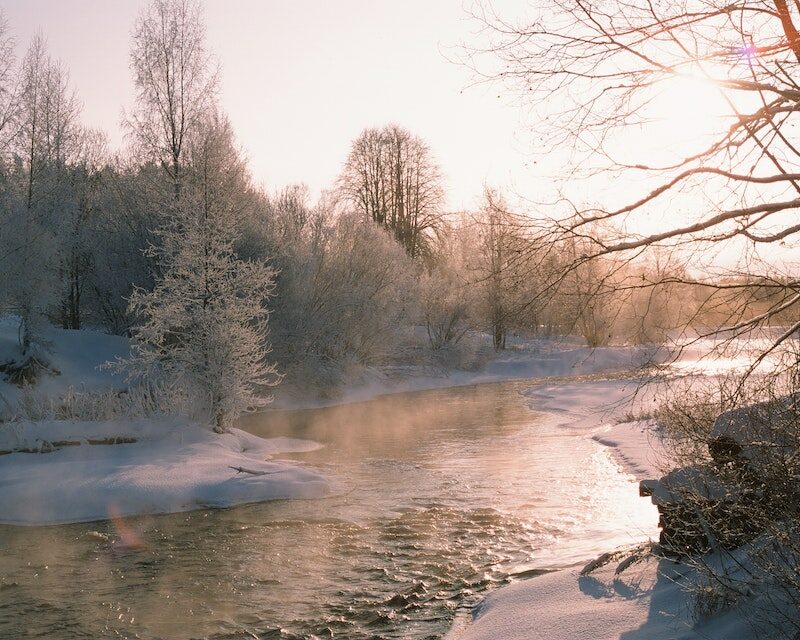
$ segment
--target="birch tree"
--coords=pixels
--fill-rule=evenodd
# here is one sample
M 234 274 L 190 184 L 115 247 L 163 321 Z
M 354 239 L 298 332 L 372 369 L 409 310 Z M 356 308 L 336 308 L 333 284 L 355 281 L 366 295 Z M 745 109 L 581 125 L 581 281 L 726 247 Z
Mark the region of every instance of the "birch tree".
M 18 93 L 18 84 L 15 77 L 15 65 L 16 61 L 14 53 L 15 41 L 11 34 L 8 20 L 0 9 L 0 159 L 5 163 L 14 132 Z
M 507 334 L 520 319 L 527 302 L 523 294 L 539 282 L 538 278 L 527 272 L 527 250 L 529 246 L 523 233 L 525 226 L 521 217 L 511 211 L 501 194 L 487 187 L 484 192 L 484 201 L 482 209 L 477 218 L 478 240 L 477 264 L 473 265 L 474 275 L 482 293 L 481 307 L 489 325 L 495 351 L 505 350 Z
M 184 180 L 187 141 L 208 110 L 214 105 L 218 88 L 218 76 L 216 67 L 206 47 L 201 6 L 197 0 L 152 0 L 140 14 L 134 27 L 130 63 L 136 91 L 136 104 L 126 123 L 134 139 L 146 157 L 161 166 L 172 188 L 172 198 L 176 203 L 180 198 Z
M 75 159 L 66 170 L 67 185 L 60 203 L 59 236 L 60 271 L 61 286 L 59 306 L 59 315 L 63 329 L 81 329 L 84 312 L 86 288 L 96 261 L 95 257 L 101 251 L 109 249 L 96 246 L 98 222 L 96 218 L 101 215 L 100 208 L 103 166 L 106 160 L 107 150 L 106 138 L 102 132 L 82 128 L 78 136 L 80 141 Z M 109 278 L 109 273 L 103 273 L 102 277 Z
M 371 128 L 363 131 L 353 143 L 340 179 L 341 190 L 350 203 L 367 218 L 389 230 L 412 258 L 420 257 L 428 248 L 428 233 L 438 226 L 442 215 L 443 193 L 441 172 L 424 140 L 396 125 L 389 125 L 379 129 Z

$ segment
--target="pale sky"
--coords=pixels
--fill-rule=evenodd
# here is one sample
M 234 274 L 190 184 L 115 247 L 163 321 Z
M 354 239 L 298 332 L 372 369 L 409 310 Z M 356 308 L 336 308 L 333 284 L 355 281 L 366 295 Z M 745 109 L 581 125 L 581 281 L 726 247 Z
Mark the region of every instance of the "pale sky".
M 208 44 L 222 66 L 221 104 L 231 119 L 256 181 L 271 189 L 290 183 L 305 182 L 315 194 L 333 183 L 345 159 L 351 142 L 364 127 L 396 122 L 427 141 L 445 176 L 450 210 L 476 207 L 485 182 L 524 193 L 536 192 L 529 166 L 530 124 L 498 87 L 470 87 L 471 73 L 444 57 L 457 55 L 460 43 L 473 41 L 477 25 L 467 14 L 468 0 L 204 0 Z M 133 103 L 133 86 L 128 64 L 131 30 L 143 0 L 0 0 L 17 40 L 19 57 L 38 28 L 47 38 L 51 55 L 66 64 L 83 105 L 83 123 L 106 131 L 114 147 L 122 145 L 121 111 Z M 499 8 L 520 3 L 493 2 Z

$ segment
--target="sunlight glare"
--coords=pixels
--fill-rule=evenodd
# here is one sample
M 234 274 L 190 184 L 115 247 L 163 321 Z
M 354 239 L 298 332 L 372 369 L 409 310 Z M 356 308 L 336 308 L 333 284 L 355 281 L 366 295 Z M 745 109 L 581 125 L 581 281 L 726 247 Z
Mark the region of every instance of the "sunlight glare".
M 668 79 L 655 87 L 655 93 L 648 106 L 647 113 L 650 123 L 646 129 L 647 136 L 654 136 L 651 142 L 659 151 L 676 152 L 682 154 L 707 144 L 712 136 L 719 133 L 724 124 L 724 115 L 729 109 L 719 88 L 711 82 L 703 78 L 690 76 L 681 76 Z

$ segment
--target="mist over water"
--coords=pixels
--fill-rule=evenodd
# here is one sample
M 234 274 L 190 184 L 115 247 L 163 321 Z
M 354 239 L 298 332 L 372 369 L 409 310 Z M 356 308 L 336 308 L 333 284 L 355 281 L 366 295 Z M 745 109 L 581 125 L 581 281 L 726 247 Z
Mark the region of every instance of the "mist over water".
M 611 546 L 641 540 L 654 533 L 656 517 L 648 502 L 637 498 L 636 483 L 613 463 L 608 452 L 572 425 L 570 415 L 532 411 L 522 393 L 530 384 L 518 382 L 388 396 L 367 402 L 315 410 L 250 415 L 239 426 L 258 435 L 310 438 L 324 445 L 320 450 L 285 457 L 324 470 L 340 485 L 338 494 L 325 500 L 272 502 L 229 509 L 135 518 L 124 521 L 38 528 L 0 527 L 0 637 L 121 638 L 440 638 L 448 629 L 457 609 L 475 602 L 486 591 L 514 579 L 569 565 L 608 550 Z

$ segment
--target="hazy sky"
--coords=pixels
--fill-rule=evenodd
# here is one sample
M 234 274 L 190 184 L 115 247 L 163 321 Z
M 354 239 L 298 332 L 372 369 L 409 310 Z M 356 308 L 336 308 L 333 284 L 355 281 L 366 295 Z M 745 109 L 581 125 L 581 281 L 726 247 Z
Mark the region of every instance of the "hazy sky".
M 526 169 L 527 128 L 522 115 L 495 87 L 468 88 L 471 78 L 467 69 L 447 61 L 446 55 L 457 55 L 460 43 L 473 40 L 478 25 L 467 16 L 468 0 L 205 0 L 208 44 L 222 65 L 221 101 L 248 156 L 255 180 L 271 189 L 288 183 L 306 182 L 315 193 L 334 182 L 352 141 L 364 127 L 396 122 L 427 140 L 445 175 L 451 209 L 476 206 L 485 181 L 497 186 L 513 186 L 526 193 L 533 179 Z M 122 143 L 121 109 L 132 104 L 133 90 L 128 64 L 131 30 L 143 0 L 0 0 L 16 38 L 20 56 L 38 28 L 47 36 L 51 54 L 65 63 L 82 101 L 84 124 L 106 130 L 114 146 Z

